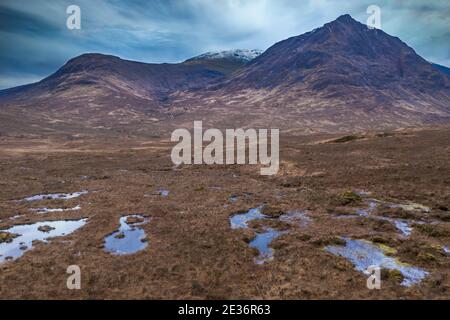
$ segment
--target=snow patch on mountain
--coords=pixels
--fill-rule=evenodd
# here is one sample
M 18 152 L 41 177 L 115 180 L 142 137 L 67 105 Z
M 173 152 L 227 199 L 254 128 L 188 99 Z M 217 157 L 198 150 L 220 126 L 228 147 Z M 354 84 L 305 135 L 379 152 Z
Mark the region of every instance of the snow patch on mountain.
M 243 61 L 248 62 L 254 59 L 264 52 L 261 50 L 255 49 L 251 50 L 247 49 L 235 49 L 237 50 L 219 51 L 208 52 L 198 56 L 189 60 L 207 60 L 226 59 L 230 59 Z

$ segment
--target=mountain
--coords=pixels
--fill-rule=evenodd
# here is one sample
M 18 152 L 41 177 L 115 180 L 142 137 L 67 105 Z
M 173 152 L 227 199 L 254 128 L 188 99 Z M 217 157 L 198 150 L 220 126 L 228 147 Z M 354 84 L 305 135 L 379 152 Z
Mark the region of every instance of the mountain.
M 445 68 L 427 62 L 401 40 L 377 29 L 371 29 L 345 14 L 334 21 L 312 31 L 277 43 L 263 53 L 256 50 L 239 50 L 207 53 L 178 64 L 149 64 L 123 60 L 117 57 L 95 54 L 86 54 L 71 60 L 54 74 L 38 83 L 6 90 L 0 92 L 0 122 L 9 128 L 12 123 L 33 124 L 33 128 L 45 128 L 50 131 L 76 130 L 105 128 L 122 132 L 129 130 L 154 132 L 169 131 L 173 128 L 188 125 L 194 120 L 204 120 L 211 126 L 222 128 L 249 127 L 278 127 L 285 131 L 308 132 L 324 131 L 328 132 L 377 130 L 450 123 L 450 79 Z
M 40 132 L 39 128 L 47 128 L 51 133 L 57 125 L 57 131 L 79 131 L 103 128 L 125 131 L 131 128 L 119 129 L 125 125 L 133 124 L 131 129 L 135 129 L 135 125 L 147 125 L 168 117 L 165 110 L 172 92 L 202 88 L 223 78 L 244 65 L 245 61 L 223 58 L 219 60 L 201 59 L 175 64 L 153 64 L 124 60 L 114 56 L 99 54 L 84 54 L 69 61 L 55 73 L 37 83 L 0 91 L 0 123 L 5 123 L 2 128 L 16 131 L 29 130 L 31 122 L 36 132 Z
M 425 87 L 438 89 L 447 85 L 449 80 L 434 69 L 433 65 L 423 59 L 398 38 L 390 36 L 381 30 L 371 29 L 355 20 L 348 15 L 344 15 L 320 28 L 306 34 L 288 39 L 278 43 L 250 63 L 240 72 L 227 82 L 235 88 L 273 88 L 279 86 L 288 86 L 307 83 L 308 88 L 318 91 L 339 85 L 361 87 L 365 86 L 378 89 L 390 89 L 394 86 L 400 85 L 407 86 L 412 89 L 417 89 Z
M 382 128 L 423 125 L 431 123 L 449 123 L 450 107 L 450 78 L 443 72 L 416 54 L 414 50 L 399 39 L 377 29 L 371 29 L 355 20 L 350 15 L 344 15 L 314 31 L 279 42 L 205 93 L 205 97 L 199 97 L 200 100 L 217 102 L 207 105 L 209 109 L 227 104 L 227 114 L 246 105 L 246 112 L 255 115 L 253 125 L 263 125 L 268 122 L 275 126 L 300 129 L 303 125 L 308 130 L 342 130 Z M 261 113 L 264 114 L 264 121 L 260 121 Z
M 230 67 L 226 58 L 222 59 L 219 63 L 211 60 L 198 60 L 194 63 L 190 62 L 175 64 L 151 64 L 125 60 L 114 56 L 98 54 L 84 54 L 69 61 L 54 74 L 37 83 L 1 91 L 1 96 L 13 98 L 28 99 L 31 95 L 33 98 L 50 96 L 54 97 L 70 95 L 70 90 L 77 94 L 87 87 L 95 87 L 103 92 L 108 91 L 115 94 L 119 93 L 149 100 L 157 99 L 173 91 L 201 87 L 212 81 L 219 79 L 232 72 L 237 68 L 241 67 L 243 63 L 238 64 Z M 91 97 L 93 91 L 86 91 L 87 95 Z

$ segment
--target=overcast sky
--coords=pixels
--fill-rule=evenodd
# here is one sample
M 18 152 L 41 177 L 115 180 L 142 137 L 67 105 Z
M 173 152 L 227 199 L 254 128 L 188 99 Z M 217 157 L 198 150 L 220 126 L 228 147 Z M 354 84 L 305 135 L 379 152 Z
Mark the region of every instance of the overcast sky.
M 342 14 L 348 13 L 365 24 L 368 16 L 366 12 L 368 6 L 374 4 L 381 8 L 382 29 L 388 33 L 399 37 L 426 59 L 450 67 L 450 0 L 444 0 L 297 0 L 84 0 L 0 0 L 0 89 L 37 81 L 54 72 L 69 59 L 86 52 L 96 52 L 116 55 L 126 59 L 148 62 L 178 62 L 207 51 L 241 48 L 252 49 L 266 49 L 276 42 L 311 30 L 335 19 Z M 69 30 L 66 26 L 66 8 L 73 3 L 81 7 L 81 30 Z

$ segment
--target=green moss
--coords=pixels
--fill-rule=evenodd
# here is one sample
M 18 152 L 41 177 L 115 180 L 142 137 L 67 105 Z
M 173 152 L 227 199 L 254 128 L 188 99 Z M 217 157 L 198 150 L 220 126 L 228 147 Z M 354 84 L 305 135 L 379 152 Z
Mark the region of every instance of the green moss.
M 363 137 L 352 135 L 348 135 L 337 139 L 332 140 L 328 143 L 344 143 L 356 140 L 362 139 Z
M 394 280 L 395 282 L 400 283 L 404 280 L 404 276 L 403 275 L 399 270 L 394 269 L 392 270 L 388 270 L 387 276 L 389 277 L 387 278 Z
M 0 243 L 9 243 L 13 241 L 13 239 L 17 238 L 20 235 L 4 232 L 0 232 Z
M 358 203 L 362 201 L 362 197 L 352 191 L 346 191 L 340 195 L 340 201 L 342 205 L 346 205 L 354 203 Z
M 397 254 L 397 250 L 394 248 L 387 246 L 388 245 L 378 243 L 377 246 L 381 249 L 383 250 L 386 255 L 393 255 Z
M 122 233 L 117 234 L 114 238 L 118 239 L 122 239 L 126 237 L 125 236 L 124 233 L 120 232 Z
M 394 134 L 392 133 L 387 132 L 383 132 L 383 133 L 376 134 L 377 137 L 381 138 L 394 136 Z
M 418 259 L 424 262 L 436 262 L 437 260 L 437 259 L 433 254 L 429 253 L 424 253 L 422 252 L 417 255 Z
M 390 242 L 390 239 L 388 239 L 383 237 L 377 236 L 375 236 L 371 238 L 371 241 L 376 244 L 385 244 Z

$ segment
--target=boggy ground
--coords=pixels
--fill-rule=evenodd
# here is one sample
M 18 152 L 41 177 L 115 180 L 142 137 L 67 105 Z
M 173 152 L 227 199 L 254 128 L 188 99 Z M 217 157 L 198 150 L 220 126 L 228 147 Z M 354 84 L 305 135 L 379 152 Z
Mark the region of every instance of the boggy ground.
M 282 136 L 280 173 L 275 177 L 259 176 L 259 168 L 252 166 L 182 166 L 175 169 L 170 160 L 170 144 L 166 141 L 127 139 L 108 140 L 92 139 L 69 141 L 0 138 L 0 230 L 13 225 L 48 220 L 89 218 L 86 225 L 68 236 L 53 239 L 48 243 L 36 243 L 34 248 L 17 260 L 0 264 L 0 299 L 45 299 L 270 299 L 408 299 L 417 298 L 450 299 L 450 257 L 441 248 L 450 245 L 450 128 L 430 130 L 409 130 L 377 135 L 372 134 L 330 141 L 343 136 Z M 342 237 L 367 240 L 386 245 L 397 250 L 396 256 L 403 262 L 425 269 L 431 274 L 419 284 L 408 288 L 401 286 L 395 277 L 385 277 L 381 290 L 368 290 L 366 284 L 367 276 L 354 269 L 350 262 L 324 251 L 325 245 L 342 244 Z M 299 227 L 274 220 L 267 222 L 273 227 L 287 231 L 273 242 L 274 260 L 262 265 L 254 264 L 255 251 L 247 243 L 255 235 L 249 230 L 231 230 L 229 219 L 231 215 L 265 204 L 275 213 L 306 209 L 311 220 L 307 226 Z M 431 213 L 379 207 L 371 214 L 423 221 L 421 226 L 414 226 L 410 238 L 402 237 L 391 223 L 368 217 L 339 218 L 366 206 L 360 201 L 343 201 L 342 192 L 363 190 L 371 193 L 370 198 L 401 203 L 415 202 L 430 207 Z M 149 218 L 149 222 L 141 226 L 146 232 L 149 241 L 146 249 L 130 256 L 116 256 L 104 251 L 104 238 L 118 229 L 120 216 L 138 214 Z M 14 201 L 34 194 L 88 190 L 89 194 L 69 200 L 47 200 L 31 203 Z M 66 286 L 66 268 L 74 264 L 79 265 L 82 272 L 82 290 L 68 290 Z M 30 212 L 30 208 L 72 208 L 81 204 L 81 210 L 40 214 Z M 171 192 L 167 198 L 158 194 L 159 187 Z M 234 194 L 238 201 L 229 201 Z

